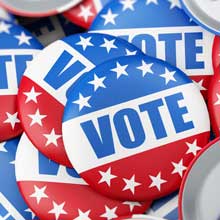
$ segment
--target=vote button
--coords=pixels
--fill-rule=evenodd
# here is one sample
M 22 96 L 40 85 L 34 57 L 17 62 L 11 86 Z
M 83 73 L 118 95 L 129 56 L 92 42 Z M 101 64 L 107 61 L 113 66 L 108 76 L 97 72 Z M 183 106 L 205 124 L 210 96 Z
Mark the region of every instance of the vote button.
M 109 197 L 121 200 L 138 201 L 153 200 L 171 193 L 179 188 L 184 173 L 191 161 L 202 148 L 208 143 L 210 130 L 209 116 L 205 102 L 197 86 L 180 70 L 163 61 L 142 55 L 136 55 L 114 59 L 97 66 L 79 79 L 72 90 L 65 107 L 62 129 L 65 148 L 71 163 L 83 179 L 95 190 Z

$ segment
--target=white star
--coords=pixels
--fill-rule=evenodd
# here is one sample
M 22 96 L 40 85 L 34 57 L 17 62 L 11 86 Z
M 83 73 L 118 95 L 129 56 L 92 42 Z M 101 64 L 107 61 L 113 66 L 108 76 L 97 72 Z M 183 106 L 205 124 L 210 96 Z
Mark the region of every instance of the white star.
M 39 188 L 35 185 L 34 184 L 34 188 L 35 192 L 29 196 L 32 198 L 36 198 L 37 202 L 37 204 L 39 204 L 41 200 L 41 199 L 46 198 L 48 198 L 48 196 L 49 195 L 45 194 L 45 191 L 47 187 L 45 186 L 41 188 Z
M 82 212 L 79 208 L 78 210 L 78 214 L 79 214 L 77 218 L 74 218 L 74 220 L 91 220 L 89 217 L 89 215 L 91 211 L 92 210 L 89 210 L 85 212 Z
M 174 174 L 178 173 L 180 176 L 181 178 L 183 175 L 183 171 L 184 171 L 188 168 L 184 166 L 183 163 L 183 159 L 178 163 L 172 162 L 173 167 L 174 165 L 174 169 L 172 173 L 173 174 Z
M 90 42 L 92 37 L 85 38 L 81 36 L 80 37 L 80 41 L 75 44 L 78 45 L 82 46 L 84 51 L 86 50 L 88 46 L 95 46 Z
M 135 189 L 135 187 L 140 186 L 138 185 L 142 185 L 140 183 L 136 182 L 135 181 L 135 175 L 134 175 L 130 178 L 132 179 L 128 179 L 124 178 L 123 179 L 126 184 L 124 188 L 123 187 L 123 191 L 128 190 L 130 190 L 134 195 Z
M 141 203 L 137 202 L 125 201 L 127 202 L 123 202 L 124 205 L 128 205 L 131 213 L 132 212 L 133 212 L 134 207 L 136 206 L 141 207 Z
M 30 124 L 30 126 L 35 125 L 33 124 L 37 124 L 41 126 L 42 126 L 42 118 L 43 120 L 46 116 L 47 118 L 47 115 L 41 115 L 39 111 L 39 109 L 37 109 L 35 113 L 36 114 L 29 114 L 28 117 L 30 117 L 32 120 Z
M 117 177 L 117 176 L 111 174 L 111 167 L 105 172 L 99 171 L 100 175 L 102 176 L 99 182 L 99 184 L 102 183 L 107 183 L 107 184 L 110 188 L 111 184 L 111 180 Z
M 112 50 L 110 49 L 115 49 L 113 48 L 117 49 L 117 48 L 114 44 L 115 40 L 108 40 L 105 38 L 104 37 L 104 42 L 101 46 L 100 44 L 100 47 L 106 48 L 106 49 L 108 53 Z
M 106 88 L 106 87 L 103 82 L 104 81 L 106 77 L 100 77 L 100 78 L 96 75 L 94 75 L 94 80 L 93 80 L 87 83 L 94 85 L 94 90 L 95 92 L 98 88 L 103 87 L 101 88 Z
M 55 145 L 56 147 L 57 145 L 57 140 L 63 135 L 58 135 L 55 133 L 55 129 L 52 129 L 50 134 L 43 134 L 43 136 L 47 138 L 47 141 L 45 146 L 47 146 L 51 144 Z
M 176 7 L 181 8 L 181 4 L 180 4 L 179 0 L 168 0 L 170 3 L 170 9 L 172 9 Z
M 146 62 L 142 60 L 142 66 L 137 67 L 137 69 L 141 70 L 142 71 L 143 77 L 148 73 L 151 74 L 153 74 L 153 72 L 151 68 L 152 68 L 153 64 L 154 63 L 151 63 L 147 64 Z
M 91 16 L 94 16 L 94 14 L 91 10 L 91 5 L 86 6 L 82 5 L 80 5 L 80 13 L 76 16 L 81 17 L 83 17 L 85 22 L 88 22 L 88 18 Z
M 193 81 L 196 86 L 198 87 L 200 91 L 203 91 L 208 90 L 204 87 L 203 86 L 203 81 L 205 80 L 200 80 L 199 82 Z
M 156 4 L 154 5 L 158 5 L 158 1 L 156 0 L 147 0 L 146 2 L 146 6 L 147 5 L 151 3 Z
M 14 113 L 15 114 L 11 114 L 7 112 L 6 111 L 7 119 L 2 123 L 7 123 L 11 124 L 12 129 L 14 130 L 15 126 L 16 123 L 20 123 L 20 121 L 17 116 L 18 116 L 18 112 Z
M 193 143 L 190 143 L 186 142 L 186 144 L 188 147 L 188 152 L 187 150 L 186 154 L 190 154 L 191 152 L 195 157 L 196 155 L 198 150 L 199 152 L 202 148 L 198 146 L 197 145 L 197 139 L 195 139 Z
M 123 5 L 123 9 L 122 10 L 124 11 L 128 9 L 133 10 L 134 10 L 134 2 L 135 4 L 136 0 L 122 0 L 119 2 Z
M 213 104 L 216 105 L 220 105 L 220 94 L 218 93 L 216 93 L 217 99 L 217 101 Z
M 5 148 L 4 146 L 6 143 L 7 142 L 4 142 L 0 143 L 0 152 L 8 152 Z
M 115 25 L 115 18 L 119 15 L 117 14 L 113 14 L 111 9 L 108 9 L 108 12 L 105 14 L 101 15 L 101 17 L 105 20 L 104 25 L 108 25 L 106 24 L 110 23 Z
M 166 85 L 167 84 L 171 81 L 175 81 L 176 83 L 176 80 L 174 76 L 176 72 L 177 71 L 174 71 L 170 72 L 166 67 L 165 69 L 165 73 L 159 76 L 165 78 Z
M 0 33 L 5 33 L 9 34 L 10 33 L 9 28 L 10 30 L 11 26 L 10 24 L 7 24 L 3 21 L 1 21 L 0 24 Z
M 116 73 L 117 73 L 117 79 L 121 76 L 123 75 L 128 76 L 128 72 L 127 74 L 126 69 L 128 66 L 129 65 L 123 65 L 125 66 L 119 65 L 121 64 L 117 62 L 116 64 L 116 68 L 110 70 L 112 71 Z
M 91 107 L 89 103 L 88 104 L 90 97 L 91 99 L 91 96 L 85 97 L 81 94 L 79 94 L 79 99 L 78 100 L 73 102 L 74 104 L 78 104 L 79 106 L 79 111 L 80 111 L 85 107 Z
M 20 35 L 15 35 L 15 38 L 19 40 L 19 44 L 18 42 L 19 45 L 25 44 L 30 45 L 30 39 L 31 41 L 32 37 L 28 36 L 23 32 L 22 31 Z
M 126 50 L 126 55 L 129 56 L 136 55 L 137 53 L 136 49 L 135 51 L 131 51 L 127 49 Z
M 67 213 L 63 208 L 65 204 L 65 202 L 63 202 L 63 203 L 59 205 L 55 202 L 53 200 L 53 209 L 52 209 L 47 213 L 54 214 L 56 219 L 57 220 L 58 220 L 60 215 L 63 214 L 65 214 L 66 216 Z
M 160 171 L 156 177 L 154 176 L 149 175 L 150 179 L 151 177 L 152 182 L 150 186 L 149 187 L 149 188 L 156 187 L 160 192 L 161 188 L 161 184 L 165 183 L 168 181 L 161 179 L 161 173 Z
M 35 216 L 34 212 L 30 209 L 29 208 L 24 211 L 26 212 L 30 212 L 31 214 L 31 219 L 34 219 L 36 215 Z
M 37 102 L 37 97 L 43 93 L 37 92 L 36 92 L 34 87 L 32 87 L 30 91 L 31 92 L 26 92 L 22 93 L 26 96 L 27 96 L 25 103 L 27 103 L 31 101 L 35 102 L 36 104 Z
M 105 207 L 105 213 L 100 216 L 100 217 L 107 218 L 107 220 L 110 220 L 118 217 L 115 212 L 116 212 L 117 207 L 111 209 L 106 206 Z

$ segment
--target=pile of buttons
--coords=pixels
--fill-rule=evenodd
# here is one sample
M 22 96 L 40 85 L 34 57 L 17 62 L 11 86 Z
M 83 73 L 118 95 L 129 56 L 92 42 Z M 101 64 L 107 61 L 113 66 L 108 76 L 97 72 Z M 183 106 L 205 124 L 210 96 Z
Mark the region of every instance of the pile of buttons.
M 219 198 L 220 194 L 220 56 L 220 1 L 178 0 L 62 0 L 58 1 L 40 0 L 36 1 L 22 0 L 0 0 L 0 166 L 0 220 L 124 220 L 128 219 L 153 220 L 220 220 Z

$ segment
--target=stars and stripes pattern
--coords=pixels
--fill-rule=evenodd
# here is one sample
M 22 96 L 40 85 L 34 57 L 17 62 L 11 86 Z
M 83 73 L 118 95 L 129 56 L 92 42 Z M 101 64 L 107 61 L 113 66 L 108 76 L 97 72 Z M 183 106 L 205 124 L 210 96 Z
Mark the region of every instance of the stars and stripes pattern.
M 192 86 L 195 91 L 186 90 L 191 94 L 198 94 L 196 109 L 204 110 L 204 114 L 200 119 L 208 118 L 208 111 L 201 95 L 190 79 L 183 73 L 167 64 L 149 57 L 136 56 L 134 57 L 125 57 L 116 59 L 99 66 L 88 73 L 76 86 L 68 100 L 64 113 L 63 122 L 63 137 L 67 153 L 74 167 L 80 175 L 83 178 L 95 189 L 102 193 L 118 199 L 138 200 L 142 201 L 147 199 L 152 200 L 168 194 L 173 191 L 177 190 L 188 165 L 197 153 L 209 142 L 209 119 L 203 131 L 200 131 L 200 125 L 196 128 L 195 132 L 189 132 L 187 136 L 182 134 L 180 138 L 164 143 L 165 139 L 156 145 L 157 141 L 150 149 L 150 144 L 155 140 L 152 136 L 149 143 L 145 142 L 131 152 L 128 148 L 124 149 L 117 138 L 121 135 L 117 132 L 113 128 L 117 122 L 112 122 L 110 130 L 101 120 L 107 117 L 114 118 L 114 114 L 116 115 L 117 110 L 135 108 L 140 97 L 146 97 L 167 91 L 174 88 L 180 88 L 184 85 Z M 111 144 L 99 146 L 94 146 L 98 137 L 105 143 L 103 128 L 108 131 L 108 134 L 113 138 L 114 150 L 111 149 Z M 83 126 L 87 123 L 87 119 L 89 124 L 94 122 L 95 125 L 91 126 L 85 130 Z M 97 129 L 98 136 L 93 139 L 94 135 L 94 129 Z M 154 129 L 145 124 L 144 126 L 149 128 L 149 132 Z M 104 153 L 108 155 L 103 158 L 99 156 Z M 90 140 L 89 134 L 93 135 Z M 102 152 L 98 151 L 101 146 Z M 115 131 L 111 133 L 112 128 Z M 114 153 L 108 154 L 109 151 Z
M 20 84 L 18 99 L 18 104 L 20 107 L 20 117 L 24 128 L 29 137 L 37 148 L 45 155 L 56 162 L 71 167 L 71 165 L 66 154 L 62 138 L 62 119 L 64 107 L 66 101 L 61 102 L 56 92 L 50 93 L 47 89 L 41 82 L 44 81 L 46 85 L 50 86 L 44 79 L 46 76 L 41 67 L 37 65 L 36 72 L 27 71 L 27 75 L 24 76 Z M 72 90 L 74 87 L 74 83 L 79 77 L 81 75 L 92 68 L 99 63 L 112 58 L 125 55 L 132 52 L 141 53 L 136 47 L 130 44 L 125 41 L 111 36 L 99 34 L 78 34 L 65 39 L 62 43 L 64 44 L 63 49 L 66 44 L 71 47 L 74 52 L 72 52 L 74 57 L 76 57 L 77 62 L 83 62 L 86 69 L 82 71 L 76 67 L 75 71 L 80 73 L 74 77 L 67 80 L 67 84 L 72 85 L 67 87 L 63 85 L 63 89 L 58 93 L 63 93 L 65 97 L 68 90 Z M 47 54 L 45 60 L 49 59 L 52 54 Z M 61 79 L 54 79 L 57 81 L 61 81 Z M 86 64 L 84 60 L 88 60 Z M 42 70 L 42 74 L 38 73 Z M 70 84 L 68 80 L 73 82 Z M 47 68 L 50 69 L 52 65 Z
M 112 200 L 97 193 L 90 188 L 78 175 L 75 170 L 66 168 L 52 162 L 37 151 L 27 138 L 26 135 L 23 135 L 20 142 L 16 157 L 16 173 L 17 181 L 23 196 L 29 206 L 37 215 L 41 219 L 46 219 L 67 220 L 71 219 L 78 220 L 90 220 L 94 219 L 101 220 L 108 220 L 133 213 L 143 213 L 149 206 L 151 202 L 146 202 L 142 203 L 138 202 L 120 201 Z M 33 173 L 30 178 L 29 173 Z M 30 154 L 32 159 L 29 161 Z M 24 168 L 21 164 L 25 164 Z
M 220 37 L 218 36 L 216 36 L 214 41 L 213 50 L 212 59 L 213 57 L 213 64 L 214 68 L 217 68 L 220 64 Z
M 98 13 L 110 0 L 84 0 L 84 1 L 71 9 L 63 13 L 64 16 L 68 19 L 74 23 L 83 27 L 87 29 L 89 28 L 94 19 Z
M 17 219 L 21 220 L 30 219 L 36 220 L 37 219 L 35 215 L 33 214 L 24 201 L 21 195 L 20 194 L 16 181 L 15 174 L 15 166 L 14 168 L 15 155 L 17 148 L 18 143 L 20 138 L 16 138 L 18 139 L 13 139 L 7 142 L 4 142 L 0 143 L 0 176 L 2 180 L 0 183 L 0 219 L 4 220 L 8 219 L 13 220 L 17 220 Z
M 24 65 L 21 65 L 22 59 L 18 59 L 22 54 L 27 55 L 34 56 L 42 47 L 39 42 L 30 35 L 26 30 L 21 27 L 11 23 L 1 20 L 0 23 L 0 42 L 1 40 L 0 49 L 0 55 L 3 61 L 6 59 L 7 61 L 1 65 L 1 73 L 0 98 L 0 102 L 5 104 L 1 105 L 0 116 L 0 141 L 4 141 L 17 136 L 21 133 L 22 129 L 21 130 L 20 120 L 18 117 L 18 112 L 16 104 L 16 100 L 18 87 L 19 82 L 22 75 L 25 70 Z M 18 61 L 16 63 L 16 57 Z
M 206 31 L 199 26 L 191 19 L 187 16 L 181 8 L 180 0 L 141 0 L 137 1 L 133 0 L 116 0 L 105 6 L 95 19 L 90 28 L 91 32 L 107 33 L 116 36 L 122 37 L 140 48 L 148 55 L 159 58 L 166 61 L 179 68 L 188 75 L 197 84 L 203 95 L 207 98 L 207 91 L 211 77 L 213 74 L 213 70 L 211 65 L 211 54 L 212 52 L 210 47 L 213 43 L 214 35 Z M 189 47 L 185 44 L 184 35 L 188 33 L 200 34 L 204 36 L 198 40 L 202 42 L 203 52 L 202 59 L 204 62 L 204 66 L 190 67 L 187 64 L 186 57 L 191 55 L 184 52 L 184 47 Z M 170 47 L 162 43 L 160 38 L 160 34 L 169 34 L 169 29 L 171 34 L 182 34 L 176 43 L 175 43 Z M 176 52 L 171 55 L 174 45 Z M 193 42 L 195 39 L 192 37 L 189 41 Z
M 220 97 L 220 64 L 217 69 L 216 67 L 216 71 L 214 76 L 211 81 L 209 89 L 208 103 L 209 113 L 210 111 L 211 124 L 213 131 L 217 137 L 218 136 L 220 135 Z

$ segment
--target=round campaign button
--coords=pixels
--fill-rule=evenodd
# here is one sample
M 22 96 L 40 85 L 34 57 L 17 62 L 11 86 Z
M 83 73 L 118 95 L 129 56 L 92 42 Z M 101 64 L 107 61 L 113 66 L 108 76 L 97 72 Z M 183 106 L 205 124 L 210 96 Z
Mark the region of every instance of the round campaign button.
M 31 143 L 24 133 L 20 141 L 16 155 L 16 178 L 21 192 L 28 205 L 36 214 L 41 219 L 45 219 L 68 220 L 72 219 L 77 220 L 104 220 L 104 219 L 108 220 L 122 216 L 135 213 L 139 214 L 144 212 L 149 206 L 151 202 L 143 202 L 145 203 L 126 201 L 121 201 L 113 200 L 95 192 L 80 178 L 74 169 L 65 167 L 51 161 L 40 153 Z
M 0 177 L 1 181 L 0 182 L 0 219 L 11 220 L 15 219 L 24 220 L 29 219 L 29 220 L 33 219 L 37 219 L 34 214 L 28 207 L 24 201 L 20 193 L 16 182 L 15 173 L 15 166 L 14 168 L 15 160 L 15 154 L 17 149 L 18 141 L 19 143 L 19 138 L 15 139 L 13 139 L 7 142 L 4 142 L 0 143 Z
M 64 16 L 68 19 L 74 23 L 83 27 L 87 29 L 88 28 L 89 28 L 94 19 L 98 13 L 110 0 L 85 0 L 79 4 L 78 5 L 63 13 Z
M 220 64 L 219 66 L 216 70 L 215 76 L 212 78 L 209 89 L 208 104 L 209 111 L 211 120 L 211 124 L 213 131 L 214 132 L 216 136 L 220 136 Z
M 213 50 L 213 55 L 212 53 L 213 60 L 213 64 L 214 68 L 217 68 L 220 64 L 220 37 L 218 36 L 216 36 L 214 41 Z
M 166 195 L 176 190 L 180 185 L 183 174 L 189 163 L 197 153 L 209 140 L 210 126 L 207 108 L 204 100 L 199 90 L 189 78 L 178 69 L 163 61 L 142 55 L 118 58 L 99 65 L 80 79 L 72 91 L 72 96 L 68 96 L 68 101 L 65 108 L 63 120 L 63 136 L 65 148 L 71 162 L 79 174 L 91 187 L 107 196 L 123 200 L 136 200 L 140 201 L 153 200 Z
M 17 15 L 31 17 L 41 17 L 48 16 L 64 12 L 64 11 L 69 9 L 82 1 L 80 0 L 61 0 L 57 1 L 45 0 L 15 0 L 0 0 L 0 5 L 13 13 Z
M 115 220 L 131 220 L 135 219 L 138 220 L 167 220 L 165 219 L 164 219 L 148 215 L 132 215 L 130 216 L 118 218 Z
M 29 18 L 19 17 L 19 23 L 32 33 L 44 46 L 48 46 L 51 43 L 64 37 L 74 34 L 84 32 L 84 29 L 70 22 L 61 15 L 57 15 L 57 16 L 46 17 L 40 18 Z
M 214 219 L 219 220 L 220 218 L 219 200 L 220 190 L 219 186 L 220 184 L 220 164 L 219 160 L 220 154 L 220 139 L 216 139 L 201 151 L 191 164 L 184 177 L 181 187 L 179 199 L 179 208 L 180 220 L 187 220 L 191 219 L 196 220 L 201 220 Z
M 2 8 L 0 6 L 0 19 L 7 20 L 5 21 L 13 22 L 14 20 L 14 19 L 13 15 L 12 15 Z
M 220 1 L 218 0 L 203 0 L 205 1 L 197 0 L 180 0 L 180 1 L 183 6 L 183 8 L 188 15 L 197 23 L 209 31 L 214 32 L 212 33 L 220 35 L 220 13 L 219 15 Z
M 27 65 L 40 50 L 43 46 L 23 28 L 12 23 L 1 20 L 0 23 L 0 75 L 0 101 L 1 105 L 0 112 L 0 142 L 18 136 L 22 131 L 18 117 L 17 106 L 16 101 L 17 97 L 18 85 Z
M 91 31 L 112 34 L 110 35 L 119 36 L 127 40 L 140 48 L 150 56 L 162 59 L 179 68 L 197 83 L 202 93 L 206 98 L 209 81 L 213 75 L 212 58 L 212 48 L 214 37 L 214 35 L 205 30 L 190 19 L 181 8 L 179 1 L 175 0 L 145 0 L 133 1 L 125 0 L 123 1 L 113 1 L 104 7 L 102 11 L 98 14 L 91 27 Z
M 71 167 L 71 164 L 68 159 L 63 145 L 62 134 L 62 119 L 65 103 L 66 105 L 66 92 L 70 87 L 82 75 L 100 63 L 112 58 L 136 53 L 139 50 L 134 46 L 125 41 L 109 35 L 95 34 L 84 33 L 84 34 L 73 35 L 62 40 L 57 41 L 46 48 L 40 54 L 31 64 L 25 73 L 21 81 L 19 89 L 18 102 L 19 113 L 24 130 L 34 145 L 46 156 L 58 163 Z

